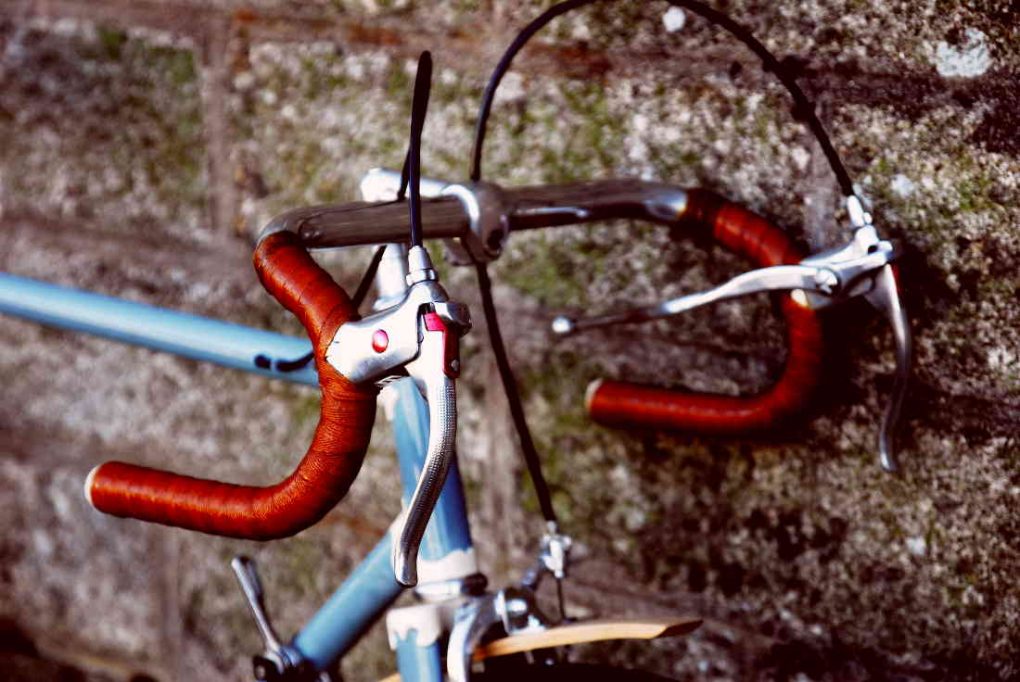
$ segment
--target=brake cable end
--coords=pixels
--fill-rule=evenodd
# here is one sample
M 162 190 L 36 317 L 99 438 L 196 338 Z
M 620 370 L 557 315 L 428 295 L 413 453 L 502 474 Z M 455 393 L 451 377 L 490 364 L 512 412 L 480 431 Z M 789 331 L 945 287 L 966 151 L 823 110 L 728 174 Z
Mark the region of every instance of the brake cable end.
M 410 248 L 407 253 L 408 265 L 408 273 L 406 277 L 407 286 L 412 286 L 417 283 L 428 280 L 434 281 L 439 279 L 434 267 L 432 261 L 426 248 L 420 245 L 415 245 Z

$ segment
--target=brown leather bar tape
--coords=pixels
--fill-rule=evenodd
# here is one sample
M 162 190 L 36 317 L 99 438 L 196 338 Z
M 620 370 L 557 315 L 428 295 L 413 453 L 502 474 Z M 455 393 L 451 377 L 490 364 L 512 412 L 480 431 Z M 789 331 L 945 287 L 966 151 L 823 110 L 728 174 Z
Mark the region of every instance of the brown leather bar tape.
M 229 537 L 266 540 L 293 535 L 320 520 L 345 494 L 359 471 L 370 438 L 376 406 L 374 387 L 353 385 L 326 362 L 323 354 L 338 328 L 357 314 L 345 292 L 312 259 L 291 232 L 280 232 L 263 239 L 254 254 L 255 268 L 265 288 L 302 321 L 312 341 L 322 396 L 319 421 L 310 447 L 294 472 L 280 483 L 265 487 L 238 485 L 191 477 L 120 462 L 108 462 L 92 470 L 86 483 L 86 494 L 95 508 L 106 513 Z
M 589 387 L 587 398 L 588 412 L 594 420 L 608 425 L 649 427 L 709 434 L 738 434 L 772 428 L 803 411 L 808 405 L 820 379 L 823 362 L 824 341 L 821 323 L 816 313 L 789 295 L 783 295 L 781 310 L 787 326 L 788 351 L 783 373 L 774 385 L 757 395 L 742 397 L 692 393 L 620 381 L 597 381 Z M 730 250 L 746 257 L 760 267 L 797 263 L 804 257 L 783 231 L 762 218 L 709 192 L 692 189 L 683 221 L 686 225 L 710 232 L 717 241 Z

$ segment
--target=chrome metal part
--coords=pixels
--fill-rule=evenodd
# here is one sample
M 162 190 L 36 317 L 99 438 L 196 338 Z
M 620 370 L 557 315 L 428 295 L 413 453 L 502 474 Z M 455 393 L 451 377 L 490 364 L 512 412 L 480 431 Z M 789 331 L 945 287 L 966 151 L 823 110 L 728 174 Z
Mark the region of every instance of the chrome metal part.
M 478 596 L 484 593 L 488 581 L 483 573 L 474 573 L 460 578 L 422 583 L 416 586 L 414 593 L 420 599 L 427 602 L 438 601 L 443 601 L 458 597 L 471 596 Z
M 391 201 L 382 203 L 360 202 L 332 205 L 323 205 L 297 208 L 274 217 L 259 234 L 259 241 L 278 231 L 289 231 L 297 235 L 304 246 L 310 250 L 383 243 L 407 243 L 409 234 L 409 212 L 405 203 Z M 468 219 L 460 202 L 453 197 L 422 201 L 422 215 L 425 239 L 443 239 L 463 236 L 468 230 Z
M 546 629 L 550 623 L 549 619 L 542 613 L 537 604 L 534 592 L 526 587 L 508 587 L 497 593 L 494 607 L 502 622 L 504 629 L 509 635 Z
M 458 241 L 447 240 L 448 256 L 454 264 L 467 265 L 478 262 L 490 262 L 499 257 L 509 232 L 509 228 L 506 217 L 502 190 L 495 184 L 480 182 L 466 184 L 451 184 L 442 191 L 441 196 L 452 196 L 460 200 L 469 217 L 470 232 Z
M 545 534 L 542 539 L 539 560 L 548 572 L 559 581 L 567 576 L 569 565 L 569 555 L 574 542 L 570 536 L 560 533 L 556 529 L 552 529 L 549 533 Z
M 419 282 L 428 281 L 436 281 L 438 278 L 427 250 L 421 246 L 414 246 L 408 252 L 408 273 L 406 277 L 406 282 L 409 287 Z
M 570 552 L 574 542 L 570 536 L 560 533 L 554 522 L 549 522 L 546 533 L 542 536 L 539 554 L 535 562 L 522 579 L 522 584 L 532 590 L 537 590 L 541 582 L 542 577 L 547 573 L 559 581 L 565 579 L 568 575 Z
M 469 679 L 473 654 L 483 637 L 493 628 L 499 626 L 508 634 L 545 629 L 551 624 L 538 607 L 533 591 L 525 587 L 509 587 L 498 592 L 473 599 L 462 605 L 455 614 L 447 648 L 447 673 L 451 682 L 465 682 Z
M 558 316 L 552 322 L 552 331 L 558 335 L 566 335 L 589 329 L 618 324 L 642 322 L 674 316 L 722 300 L 770 291 L 801 291 L 809 307 L 820 308 L 857 296 L 865 295 L 875 287 L 875 279 L 884 267 L 900 254 L 892 242 L 879 240 L 873 227 L 867 226 L 856 231 L 853 238 L 847 245 L 806 258 L 800 264 L 775 266 L 745 272 L 712 289 L 679 297 L 654 305 L 622 312 L 581 319 Z
M 673 225 L 687 211 L 688 199 L 686 190 L 669 184 L 630 179 L 618 179 L 545 186 L 506 188 L 480 183 L 450 183 L 432 179 L 423 179 L 422 219 L 425 239 L 463 240 L 462 253 L 490 259 L 497 255 L 508 232 L 604 220 L 629 219 Z M 304 207 L 275 216 L 262 231 L 261 238 L 277 231 L 285 230 L 296 233 L 305 247 L 315 249 L 393 242 L 406 244 L 409 232 L 409 219 L 405 202 L 394 202 L 401 176 L 395 171 L 375 169 L 361 183 L 364 196 L 374 201 Z
M 377 298 L 373 305 L 373 311 L 380 311 L 393 307 L 402 301 L 407 291 L 406 277 L 408 273 L 407 258 L 407 247 L 402 244 L 388 244 L 375 278 Z
M 439 283 L 426 250 L 422 247 L 413 247 L 409 252 L 405 291 L 403 297 L 397 304 L 356 321 L 348 322 L 341 326 L 327 348 L 326 360 L 342 374 L 355 383 L 371 381 L 381 385 L 404 373 L 405 367 L 420 355 L 424 336 L 421 326 L 422 315 L 428 312 L 437 312 L 441 317 L 446 316 L 460 334 L 465 333 L 471 326 L 466 306 L 449 301 L 446 293 Z
M 418 356 L 420 351 L 418 321 L 422 309 L 436 301 L 446 301 L 445 291 L 434 281 L 422 281 L 409 288 L 400 302 L 392 307 L 370 315 L 360 320 L 348 322 L 341 326 L 326 350 L 326 361 L 354 383 L 369 382 L 384 383 L 388 380 L 404 374 L 403 367 Z
M 489 594 L 471 600 L 464 604 L 456 611 L 448 642 L 447 653 L 447 674 L 451 682 L 467 682 L 470 676 L 472 658 L 475 649 L 489 630 L 501 622 L 501 618 L 495 607 L 496 594 Z
M 441 360 L 444 342 L 440 334 L 428 333 L 422 344 L 422 355 L 424 362 L 412 371 L 412 375 L 423 389 L 429 406 L 429 435 L 425 461 L 414 492 L 403 517 L 393 550 L 393 566 L 397 581 L 406 586 L 414 586 L 417 582 L 417 556 L 420 543 L 444 482 L 454 453 L 457 421 L 455 383 L 446 373 Z
M 913 358 L 913 344 L 909 321 L 903 306 L 894 270 L 890 262 L 898 255 L 898 251 L 889 242 L 880 239 L 870 213 L 866 211 L 860 198 L 853 194 L 845 199 L 850 222 L 854 230 L 853 238 L 846 248 L 848 259 L 862 252 L 870 253 L 889 252 L 888 262 L 858 276 L 862 285 L 848 295 L 863 295 L 870 304 L 885 316 L 891 328 L 894 342 L 895 366 L 893 386 L 883 415 L 879 433 L 879 457 L 882 468 L 889 472 L 896 472 L 899 467 L 894 445 L 894 435 L 908 387 Z
M 857 229 L 872 224 L 872 217 L 865 209 L 862 201 L 857 195 L 849 195 L 845 201 L 849 220 L 853 229 Z
M 666 225 L 675 225 L 688 209 L 688 194 L 683 188 L 663 183 L 630 179 L 615 179 L 553 186 L 515 188 L 503 190 L 506 220 L 511 231 L 516 231 L 605 220 L 640 220 Z
M 864 295 L 874 287 L 875 279 L 882 268 L 900 255 L 900 250 L 894 242 L 880 239 L 873 225 L 867 224 L 855 230 L 850 241 L 842 246 L 815 254 L 804 259 L 800 264 L 817 267 L 826 267 L 837 273 L 840 279 L 841 291 L 839 297 L 809 288 L 803 289 L 809 305 L 814 308 L 823 308 L 834 303 L 854 297 Z
M 420 543 L 446 478 L 450 463 L 455 456 L 457 419 L 455 381 L 460 369 L 460 361 L 455 351 L 457 341 L 471 326 L 466 306 L 445 301 L 434 304 L 432 313 L 420 319 L 420 353 L 417 359 L 407 365 L 407 371 L 427 400 L 429 407 L 429 435 L 423 468 L 414 492 L 403 517 L 393 550 L 393 562 L 396 579 L 403 585 L 414 586 L 417 582 L 417 556 Z
M 509 230 L 502 191 L 498 185 L 483 182 L 473 183 L 450 183 L 436 179 L 422 178 L 421 197 L 435 199 L 454 196 L 461 204 L 468 218 L 469 230 L 458 239 L 450 239 L 446 241 L 448 260 L 459 265 L 466 265 L 476 262 L 489 262 L 499 257 Z M 382 201 L 393 200 L 400 186 L 401 175 L 399 171 L 375 167 L 362 178 L 361 189 L 363 197 L 369 200 Z
M 255 657 L 254 668 L 255 677 L 259 680 L 272 679 L 281 679 L 291 671 L 303 667 L 304 661 L 297 650 L 283 644 L 272 625 L 265 607 L 263 589 L 254 560 L 245 556 L 236 556 L 231 562 L 231 566 L 237 578 L 264 644 L 264 651 L 262 655 Z M 275 669 L 269 671 L 270 666 Z
M 552 321 L 552 330 L 559 335 L 567 335 L 590 329 L 618 324 L 642 322 L 675 316 L 701 306 L 727 299 L 768 291 L 777 291 L 824 287 L 831 292 L 838 288 L 838 276 L 833 272 L 824 268 L 809 267 L 800 265 L 785 265 L 750 271 L 737 276 L 727 282 L 712 289 L 676 298 L 654 305 L 622 312 L 587 318 L 577 319 L 559 316 Z
M 895 429 L 907 391 L 913 358 L 912 338 L 909 321 L 901 302 L 894 273 L 891 265 L 887 265 L 880 271 L 875 288 L 865 295 L 871 304 L 885 315 L 892 329 L 895 348 L 896 365 L 893 385 L 883 417 L 879 434 L 879 453 L 881 466 L 887 471 L 894 472 L 899 469 L 893 441 Z

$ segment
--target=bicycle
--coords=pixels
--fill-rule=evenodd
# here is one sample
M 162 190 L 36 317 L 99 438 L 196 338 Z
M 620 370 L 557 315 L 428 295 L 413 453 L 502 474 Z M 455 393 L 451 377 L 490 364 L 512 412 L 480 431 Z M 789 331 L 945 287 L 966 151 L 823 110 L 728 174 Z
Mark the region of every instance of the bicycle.
M 682 312 L 726 298 L 761 292 L 793 292 L 783 300 L 791 348 L 783 377 L 765 393 L 752 399 L 694 395 L 606 380 L 591 387 L 587 400 L 591 416 L 606 423 L 725 432 L 768 429 L 802 410 L 814 389 L 822 360 L 822 337 L 815 309 L 863 295 L 888 316 L 897 342 L 898 380 L 878 439 L 882 466 L 895 469 L 891 438 L 909 369 L 910 339 L 890 262 L 899 254 L 893 243 L 880 239 L 859 197 L 848 191 L 846 204 L 854 236 L 845 246 L 805 258 L 778 227 L 708 192 L 637 180 L 611 180 L 567 185 L 509 189 L 481 181 L 478 169 L 485 124 L 496 86 L 522 44 L 553 16 L 586 3 L 570 1 L 547 12 L 524 31 L 501 62 L 482 103 L 472 182 L 449 183 L 421 178 L 418 156 L 426 95 L 417 92 L 407 173 L 372 170 L 361 185 L 366 203 L 301 208 L 277 217 L 263 230 L 255 250 L 255 268 L 265 288 L 303 322 L 312 344 L 276 334 L 0 274 L 0 311 L 277 378 L 321 387 L 323 397 L 316 435 L 298 469 L 282 483 L 266 488 L 225 484 L 117 462 L 100 465 L 85 480 L 86 497 L 101 512 L 216 534 L 262 540 L 292 535 L 315 523 L 340 500 L 357 474 L 372 428 L 378 386 L 395 403 L 393 426 L 407 511 L 295 638 L 284 644 L 269 621 L 254 563 L 240 556 L 231 562 L 266 647 L 252 662 L 257 680 L 330 679 L 330 671 L 368 625 L 381 616 L 406 587 L 414 586 L 422 603 L 389 611 L 386 622 L 402 679 L 469 679 L 474 661 L 523 654 L 529 663 L 557 663 L 556 647 L 626 635 L 642 639 L 686 634 L 698 626 L 698 618 L 559 625 L 538 607 L 534 594 L 547 574 L 560 583 L 567 575 L 571 542 L 550 517 L 539 558 L 518 584 L 490 593 L 475 561 L 455 453 L 458 341 L 471 327 L 467 308 L 451 299 L 440 284 L 424 240 L 449 239 L 455 262 L 475 265 L 486 283 L 484 264 L 497 258 L 512 232 L 622 218 L 690 228 L 706 234 L 760 266 L 710 290 L 629 312 L 587 319 L 557 318 L 552 329 L 563 336 L 607 324 L 639 322 Z M 358 320 L 356 304 L 308 255 L 308 249 L 387 243 L 374 260 L 379 298 L 375 313 Z M 489 296 L 483 302 L 505 383 L 512 385 Z M 523 447 L 538 490 L 543 486 L 532 445 Z M 410 188 L 410 221 L 401 197 Z

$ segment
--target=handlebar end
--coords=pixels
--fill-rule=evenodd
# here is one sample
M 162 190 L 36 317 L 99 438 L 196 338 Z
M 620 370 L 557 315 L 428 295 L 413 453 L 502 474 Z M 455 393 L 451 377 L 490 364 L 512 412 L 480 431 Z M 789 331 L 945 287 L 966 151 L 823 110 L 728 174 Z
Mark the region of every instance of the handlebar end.
M 597 393 L 604 382 L 604 378 L 597 378 L 589 383 L 586 389 L 584 403 L 586 412 L 591 414 L 593 404 Z
M 85 499 L 86 499 L 91 507 L 96 508 L 92 495 L 92 491 L 95 478 L 99 470 L 104 465 L 100 464 L 92 468 L 85 479 L 83 491 Z

